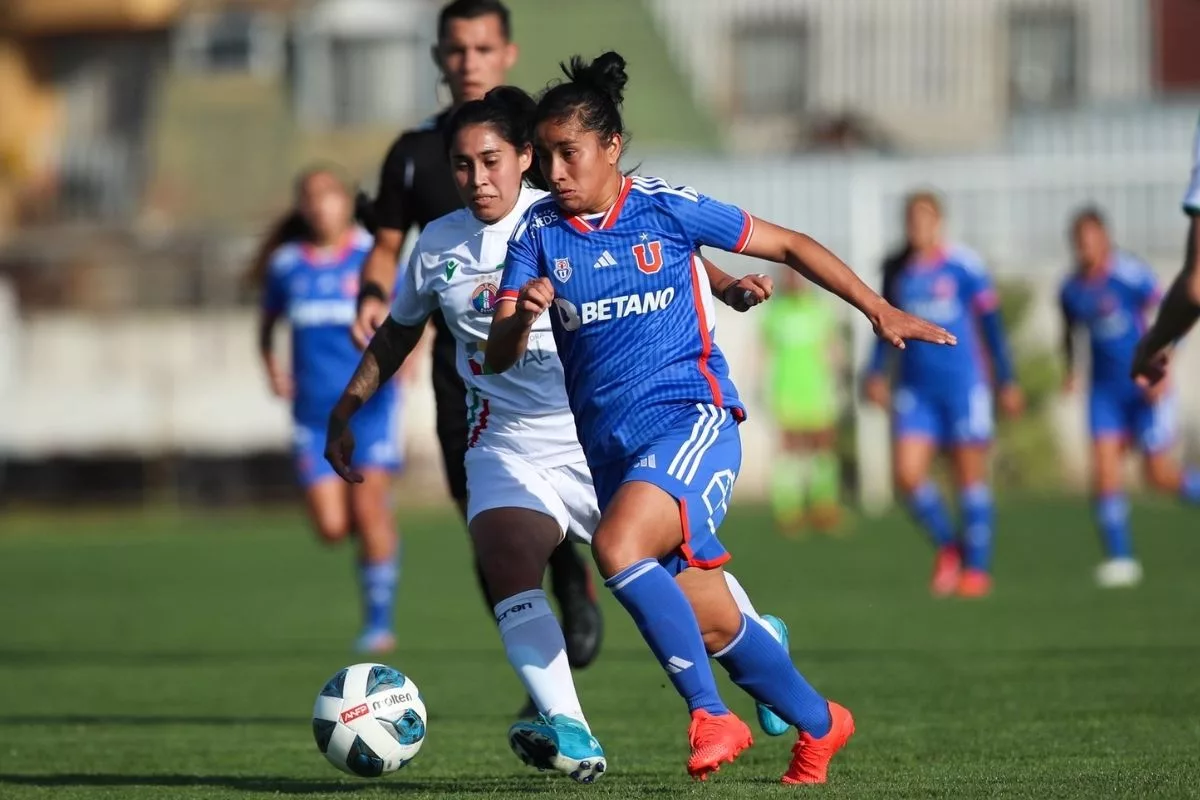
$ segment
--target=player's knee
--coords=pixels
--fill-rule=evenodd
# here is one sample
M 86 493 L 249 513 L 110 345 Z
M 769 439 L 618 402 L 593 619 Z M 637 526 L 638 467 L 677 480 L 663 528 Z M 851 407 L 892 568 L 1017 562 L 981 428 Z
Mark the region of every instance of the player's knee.
M 541 586 L 546 560 L 537 556 L 515 531 L 494 531 L 479 532 L 472 530 L 472 539 L 477 563 L 488 588 L 489 596 L 503 597 Z
M 720 652 L 729 646 L 741 630 L 742 616 L 738 614 L 717 620 L 704 620 L 701 625 L 701 631 L 706 651 L 711 654 Z
M 610 578 L 643 558 L 647 557 L 643 548 L 634 536 L 624 535 L 621 529 L 613 527 L 602 527 L 593 535 L 592 550 L 598 569 L 605 578 Z
M 920 474 L 915 471 L 902 469 L 897 470 L 895 479 L 897 490 L 905 497 L 910 496 L 916 492 L 924 482 L 925 476 Z
M 319 538 L 327 544 L 336 544 L 346 539 L 351 534 L 351 525 L 348 515 L 327 514 L 317 517 L 314 521 L 314 528 Z
M 1157 455 L 1146 458 L 1144 470 L 1146 481 L 1153 488 L 1162 492 L 1172 492 L 1176 490 L 1178 482 L 1177 471 L 1174 467 L 1166 458 Z

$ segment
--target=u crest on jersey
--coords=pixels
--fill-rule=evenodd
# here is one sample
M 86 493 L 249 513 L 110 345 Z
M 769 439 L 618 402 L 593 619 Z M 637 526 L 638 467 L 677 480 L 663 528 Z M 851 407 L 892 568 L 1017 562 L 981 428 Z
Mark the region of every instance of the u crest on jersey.
M 570 262 L 568 258 L 559 258 L 554 260 L 554 275 L 560 282 L 564 283 L 568 281 L 571 276 L 573 271 Z
M 658 239 L 647 243 L 641 243 L 631 246 L 638 270 L 645 274 L 653 274 L 658 272 L 663 265 L 662 246 Z

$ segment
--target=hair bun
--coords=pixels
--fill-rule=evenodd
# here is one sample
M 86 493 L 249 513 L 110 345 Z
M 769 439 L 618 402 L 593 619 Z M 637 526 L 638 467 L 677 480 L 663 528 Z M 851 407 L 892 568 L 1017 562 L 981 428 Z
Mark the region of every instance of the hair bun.
M 572 82 L 594 89 L 608 97 L 618 106 L 622 104 L 624 91 L 628 81 L 625 59 L 617 52 L 607 51 L 589 63 L 579 56 L 572 56 L 569 66 L 564 66 L 564 72 Z

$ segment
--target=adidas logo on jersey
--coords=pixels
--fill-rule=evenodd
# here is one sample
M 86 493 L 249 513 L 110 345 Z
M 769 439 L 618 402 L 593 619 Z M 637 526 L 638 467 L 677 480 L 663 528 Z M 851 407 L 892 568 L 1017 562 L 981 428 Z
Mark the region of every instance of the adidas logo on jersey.
M 600 269 L 608 267 L 616 266 L 617 263 L 614 257 L 606 249 L 594 264 L 594 269 Z

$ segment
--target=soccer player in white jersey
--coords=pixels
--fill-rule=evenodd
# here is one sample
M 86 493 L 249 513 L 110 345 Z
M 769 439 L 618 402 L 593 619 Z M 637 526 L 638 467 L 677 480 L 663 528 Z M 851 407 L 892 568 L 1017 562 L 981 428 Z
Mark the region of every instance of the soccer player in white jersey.
M 493 608 L 508 658 L 541 713 L 537 720 L 517 722 L 508 733 L 513 750 L 526 762 L 543 769 L 554 769 L 589 783 L 605 771 L 606 759 L 582 712 L 566 656 L 564 637 L 540 584 L 550 555 L 567 534 L 587 543 L 599 518 L 595 492 L 577 436 L 548 319 L 532 328 L 520 365 L 500 376 L 485 368 L 483 344 L 487 338 L 510 234 L 527 209 L 547 193 L 521 183 L 532 162 L 533 99 L 517 88 L 499 87 L 480 100 L 465 103 L 447 122 L 447 145 L 457 185 L 467 207 L 436 220 L 424 229 L 399 287 L 391 315 L 372 340 L 357 371 L 330 417 L 326 456 L 340 475 L 354 482 L 350 418 L 403 361 L 420 336 L 426 320 L 436 309 L 442 311 L 458 343 L 458 368 L 466 384 L 470 423 L 467 455 L 468 527 L 489 595 L 500 599 Z M 713 285 L 731 305 L 742 308 L 769 295 L 770 284 L 758 278 L 736 282 L 712 266 Z M 769 623 L 758 617 L 736 581 L 729 582 L 747 612 L 768 631 Z M 759 709 L 766 728 L 774 718 L 768 709 Z
M 1193 167 L 1190 182 L 1183 199 L 1183 209 L 1189 218 L 1184 265 L 1163 300 L 1156 318 L 1139 343 L 1134 359 L 1132 371 L 1135 379 L 1143 386 L 1153 386 L 1165 377 L 1171 354 L 1175 345 L 1194 325 L 1200 317 L 1200 219 L 1200 125 L 1198 125 L 1193 144 Z
M 730 557 L 717 537 L 742 458 L 737 424 L 746 416 L 720 350 L 713 344 L 712 306 L 695 252 L 704 244 L 785 264 L 854 305 L 870 319 L 878 335 L 901 347 L 906 339 L 954 343 L 950 332 L 891 307 L 833 255 L 808 237 L 754 219 L 742 210 L 652 178 L 628 178 L 619 167 L 624 135 L 620 107 L 627 78 L 623 57 L 608 52 L 589 64 L 576 56 L 565 70 L 568 80 L 551 88 L 539 99 L 535 147 L 553 197 L 531 205 L 512 236 L 484 365 L 500 373 L 527 358 L 542 313 L 548 310 L 566 379 L 566 390 L 603 514 L 591 544 L 605 582 L 633 619 L 691 712 L 689 774 L 702 779 L 753 743 L 748 728 L 721 701 L 707 657 L 713 655 L 735 683 L 801 731 L 784 783 L 824 783 L 830 760 L 854 732 L 848 710 L 827 701 L 803 679 L 778 641 L 742 614 L 728 590 L 720 568 Z

